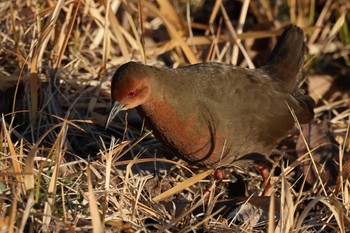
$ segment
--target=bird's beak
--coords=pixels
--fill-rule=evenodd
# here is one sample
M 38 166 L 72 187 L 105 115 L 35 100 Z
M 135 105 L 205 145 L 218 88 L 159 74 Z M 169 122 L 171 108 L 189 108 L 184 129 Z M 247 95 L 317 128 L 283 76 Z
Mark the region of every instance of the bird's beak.
M 105 129 L 107 129 L 107 128 L 112 121 L 121 110 L 123 109 L 124 105 L 124 104 L 119 103 L 116 101 L 115 100 L 112 104 L 112 108 L 111 109 L 105 125 Z

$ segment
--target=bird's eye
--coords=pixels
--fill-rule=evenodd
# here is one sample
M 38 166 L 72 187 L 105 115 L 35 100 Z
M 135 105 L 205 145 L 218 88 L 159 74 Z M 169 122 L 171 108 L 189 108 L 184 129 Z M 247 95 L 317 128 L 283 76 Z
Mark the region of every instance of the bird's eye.
M 133 97 L 135 95 L 135 91 L 131 91 L 130 93 L 129 91 L 128 97 Z

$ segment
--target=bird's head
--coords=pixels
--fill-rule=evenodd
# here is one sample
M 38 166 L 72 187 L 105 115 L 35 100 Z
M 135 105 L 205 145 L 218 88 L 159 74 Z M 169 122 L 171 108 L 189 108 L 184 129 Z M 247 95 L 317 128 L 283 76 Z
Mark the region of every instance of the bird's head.
M 117 70 L 112 79 L 111 88 L 112 108 L 106 123 L 106 128 L 120 111 L 134 108 L 143 104 L 146 102 L 151 93 L 151 81 L 149 77 L 148 70 L 147 72 L 148 67 L 139 63 L 130 62 L 123 65 Z

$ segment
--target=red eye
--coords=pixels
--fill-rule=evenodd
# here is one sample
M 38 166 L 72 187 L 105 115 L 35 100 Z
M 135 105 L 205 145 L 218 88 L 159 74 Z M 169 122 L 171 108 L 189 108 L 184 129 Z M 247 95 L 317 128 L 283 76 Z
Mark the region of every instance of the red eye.
M 135 91 L 131 91 L 128 95 L 128 97 L 131 97 L 135 95 Z

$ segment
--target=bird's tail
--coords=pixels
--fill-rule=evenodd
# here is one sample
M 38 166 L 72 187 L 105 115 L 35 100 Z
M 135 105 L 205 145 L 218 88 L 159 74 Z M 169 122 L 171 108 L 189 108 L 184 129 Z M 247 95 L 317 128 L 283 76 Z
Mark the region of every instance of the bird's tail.
M 314 114 L 313 108 L 315 104 L 314 100 L 309 96 L 304 94 L 297 86 L 298 82 L 302 75 L 302 68 L 304 60 L 305 45 L 304 40 L 304 35 L 302 29 L 293 25 L 287 27 L 278 40 L 268 60 L 268 64 L 262 68 L 267 72 L 275 79 L 280 80 L 285 90 L 291 93 L 297 101 L 293 101 L 290 103 L 298 119 L 301 124 L 307 123 L 313 118 Z
M 287 91 L 291 92 L 295 89 L 299 79 L 301 78 L 302 68 L 304 60 L 305 45 L 304 40 L 304 35 L 302 29 L 294 25 L 289 25 L 285 30 L 279 38 L 268 60 L 267 65 L 263 67 L 272 77 L 281 80 L 284 86 Z

